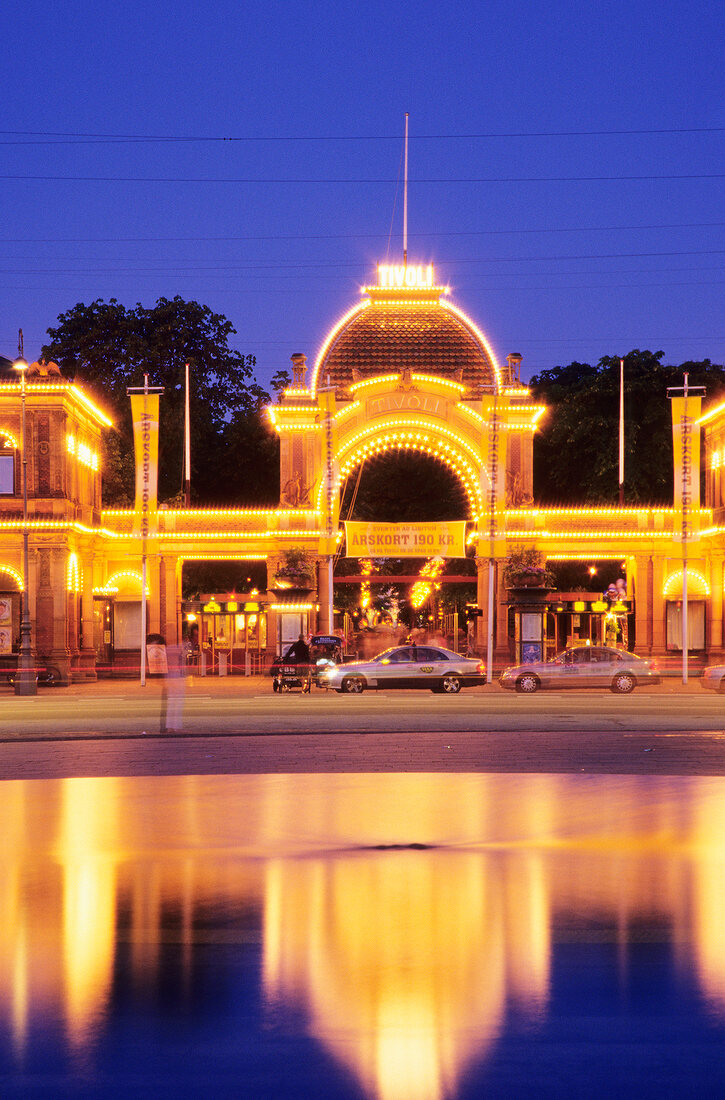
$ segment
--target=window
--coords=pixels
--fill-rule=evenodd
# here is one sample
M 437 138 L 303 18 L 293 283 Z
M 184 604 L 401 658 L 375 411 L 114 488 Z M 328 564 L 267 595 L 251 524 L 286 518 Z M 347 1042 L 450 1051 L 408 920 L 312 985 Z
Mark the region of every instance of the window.
M 416 660 L 419 662 L 434 662 L 447 661 L 448 659 L 446 655 L 439 650 L 425 647 L 416 647 Z
M 0 448 L 0 495 L 14 495 L 15 491 L 14 479 L 15 469 L 15 453 L 6 449 Z
M 395 650 L 390 653 L 388 659 L 390 663 L 405 663 L 413 660 L 413 652 L 411 648 L 407 647 L 401 649 Z

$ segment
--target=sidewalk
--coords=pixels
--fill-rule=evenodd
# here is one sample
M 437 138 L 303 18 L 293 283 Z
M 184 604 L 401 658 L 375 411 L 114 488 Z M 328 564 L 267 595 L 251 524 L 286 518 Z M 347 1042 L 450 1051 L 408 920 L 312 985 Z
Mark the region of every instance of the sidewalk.
M 66 687 L 54 687 L 38 686 L 38 695 L 51 700 L 54 696 L 88 698 L 96 697 L 145 694 L 149 696 L 159 695 L 165 690 L 166 678 L 148 677 L 143 688 L 136 677 L 102 678 L 92 683 L 76 683 Z M 268 674 L 246 677 L 190 676 L 185 678 L 185 691 L 193 696 L 226 697 L 272 694 L 272 678 Z M 709 696 L 715 694 L 702 688 L 699 676 L 689 676 L 687 685 L 682 684 L 680 675 L 668 674 L 659 685 L 649 685 L 635 689 L 634 695 L 674 695 L 689 694 Z M 492 683 L 473 688 L 463 688 L 463 694 L 495 693 L 513 695 L 499 685 L 495 678 Z M 581 688 L 554 692 L 558 695 L 602 694 L 603 699 L 608 694 L 606 689 Z M 0 698 L 14 695 L 14 687 L 3 682 L 0 686 Z M 390 689 L 384 693 L 394 696 L 401 692 Z M 545 697 L 551 692 L 541 691 L 540 696 Z M 313 687 L 313 693 L 320 691 Z

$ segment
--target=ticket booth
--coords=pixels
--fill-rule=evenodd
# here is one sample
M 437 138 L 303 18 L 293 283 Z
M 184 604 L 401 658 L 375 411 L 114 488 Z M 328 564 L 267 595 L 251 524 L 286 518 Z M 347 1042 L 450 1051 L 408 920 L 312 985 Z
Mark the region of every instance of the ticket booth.
M 225 599 L 211 597 L 200 601 L 185 601 L 182 606 L 182 633 L 187 651 L 187 661 L 191 672 L 201 675 L 250 675 L 260 673 L 264 667 L 267 642 L 267 609 L 259 600 Z

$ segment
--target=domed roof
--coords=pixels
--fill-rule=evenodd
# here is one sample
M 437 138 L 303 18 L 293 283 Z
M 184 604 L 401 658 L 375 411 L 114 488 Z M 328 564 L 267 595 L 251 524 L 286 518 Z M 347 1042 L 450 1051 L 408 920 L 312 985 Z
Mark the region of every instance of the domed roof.
M 368 299 L 344 317 L 332 332 L 317 361 L 314 382 L 315 386 L 330 385 L 337 390 L 345 390 L 352 382 L 379 375 L 400 373 L 404 369 L 459 381 L 472 390 L 499 388 L 500 377 L 495 358 L 482 335 L 468 318 L 450 303 L 441 301 L 442 288 L 427 289 L 422 295 L 405 288 L 399 290 L 367 288 Z

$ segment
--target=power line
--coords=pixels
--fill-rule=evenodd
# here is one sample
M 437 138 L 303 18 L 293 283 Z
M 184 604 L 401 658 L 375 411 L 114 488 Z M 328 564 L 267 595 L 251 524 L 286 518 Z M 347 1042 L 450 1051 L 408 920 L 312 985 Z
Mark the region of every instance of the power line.
M 212 243 L 270 241 L 295 241 L 380 240 L 387 239 L 388 233 L 352 233 L 348 234 L 297 234 L 209 236 L 102 237 L 0 238 L 0 243 L 60 243 L 180 243 L 203 242 Z M 702 223 L 670 223 L 630 225 L 493 229 L 469 231 L 450 231 L 409 233 L 409 238 L 428 239 L 526 234 L 578 233 L 707 228 L 717 228 L 725 226 L 725 222 L 706 222 Z
M 275 134 L 251 135 L 154 135 L 0 130 L 0 135 L 10 138 L 47 139 L 36 141 L 2 141 L 0 144 L 93 143 L 237 143 L 271 142 L 280 143 L 305 142 L 347 142 L 400 141 L 400 134 L 336 135 L 283 135 Z M 415 135 L 415 141 L 440 140 L 517 139 L 567 137 L 668 135 L 719 133 L 725 132 L 725 127 L 673 127 L 659 128 L 543 131 L 513 131 L 497 132 L 425 134 Z
M 150 177 L 18 174 L 0 174 L 0 180 L 14 181 L 67 182 L 84 182 L 190 184 L 299 185 L 394 185 L 397 179 L 386 177 L 330 177 L 308 178 L 255 177 Z M 717 179 L 725 178 L 725 173 L 625 174 L 605 176 L 501 177 L 421 177 L 409 180 L 409 184 L 445 184 L 530 183 L 659 181 Z

